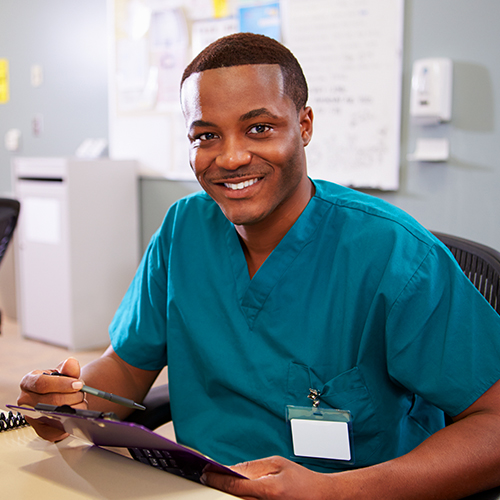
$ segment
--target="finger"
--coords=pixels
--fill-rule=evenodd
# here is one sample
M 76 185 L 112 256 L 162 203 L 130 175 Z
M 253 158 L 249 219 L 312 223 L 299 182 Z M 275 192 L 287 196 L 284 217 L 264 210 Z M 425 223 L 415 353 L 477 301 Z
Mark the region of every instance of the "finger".
M 60 429 L 41 422 L 37 419 L 33 419 L 29 417 L 25 417 L 27 422 L 28 422 L 39 436 L 44 439 L 53 442 L 59 441 L 69 436 L 69 434 Z
M 52 376 L 46 371 L 35 370 L 24 376 L 20 384 L 22 392 L 29 392 L 37 394 L 60 393 L 70 393 L 78 391 L 83 387 L 83 381 L 75 379 L 71 377 L 64 377 Z
M 243 462 L 230 467 L 231 469 L 245 477 L 251 479 L 256 479 L 269 474 L 276 474 L 281 471 L 283 466 L 282 461 L 283 461 L 282 457 L 268 457 L 266 458 L 247 462 Z
M 249 479 L 244 479 L 219 473 L 214 469 L 209 466 L 206 467 L 202 476 L 202 481 L 207 485 L 239 497 L 251 499 L 282 498 L 288 498 L 283 493 L 283 480 L 278 479 L 283 473 L 284 469 L 291 466 L 296 468 L 296 465 L 282 457 L 275 456 L 253 461 L 241 463 L 230 468 Z
M 255 499 L 262 498 L 262 485 L 257 479 L 278 473 L 280 469 L 280 457 L 270 457 L 259 460 L 248 462 L 244 462 L 231 467 L 230 469 L 249 479 L 238 478 L 234 476 L 222 473 L 217 468 L 210 465 L 206 466 L 201 479 L 203 483 L 209 486 L 242 498 Z
M 76 407 L 84 402 L 84 393 L 80 392 L 66 393 L 57 393 L 39 394 L 31 392 L 22 392 L 19 397 L 17 402 L 19 406 L 27 406 L 34 407 L 39 403 L 57 406 L 68 405 L 74 407 Z
M 28 416 L 25 416 L 26 421 L 30 424 L 38 435 L 42 438 L 49 441 L 54 442 L 61 441 L 70 435 L 64 430 L 63 425 L 58 422 L 53 420 L 49 423 L 46 423 L 46 417 L 33 418 Z M 87 409 L 87 403 L 85 399 L 79 403 L 73 406 L 76 409 Z
M 64 374 L 77 379 L 80 378 L 81 371 L 79 362 L 74 357 L 70 357 L 58 365 L 57 371 Z
M 204 484 L 211 487 L 245 499 L 255 499 L 259 497 L 252 495 L 252 488 L 247 484 L 252 482 L 248 479 L 244 479 L 229 475 L 215 472 L 211 472 L 207 470 L 201 476 L 200 481 Z
M 42 371 L 36 370 L 24 376 L 21 382 L 21 393 L 18 399 L 19 406 L 29 406 L 34 407 L 37 403 L 42 403 L 57 406 L 67 405 L 74 406 L 82 403 L 84 399 L 84 394 L 80 390 L 83 386 L 83 381 L 68 377 L 50 376 L 51 370 Z M 80 370 L 77 360 L 73 360 L 73 367 L 69 366 L 69 370 L 73 370 L 73 374 Z M 64 362 L 59 366 L 64 368 Z M 75 371 L 75 362 L 77 370 Z

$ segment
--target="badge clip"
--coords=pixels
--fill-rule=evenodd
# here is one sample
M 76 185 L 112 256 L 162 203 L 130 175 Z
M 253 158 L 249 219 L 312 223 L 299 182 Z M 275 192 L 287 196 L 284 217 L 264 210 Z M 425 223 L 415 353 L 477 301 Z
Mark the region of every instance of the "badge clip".
M 312 400 L 314 409 L 318 409 L 319 407 L 321 393 L 317 390 L 312 388 L 309 388 L 309 392 L 308 399 Z

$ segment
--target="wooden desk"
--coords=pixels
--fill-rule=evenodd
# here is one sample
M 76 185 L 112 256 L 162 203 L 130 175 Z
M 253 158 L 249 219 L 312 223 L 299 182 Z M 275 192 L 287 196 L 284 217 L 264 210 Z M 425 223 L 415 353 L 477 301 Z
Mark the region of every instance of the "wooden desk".
M 235 497 L 156 469 L 110 451 L 96 447 L 89 446 L 73 438 L 54 444 L 44 441 L 36 435 L 32 428 L 26 427 L 0 433 L 0 489 L 2 498 L 9 498 L 41 500 L 106 499 L 115 500 L 138 499 L 229 500 Z

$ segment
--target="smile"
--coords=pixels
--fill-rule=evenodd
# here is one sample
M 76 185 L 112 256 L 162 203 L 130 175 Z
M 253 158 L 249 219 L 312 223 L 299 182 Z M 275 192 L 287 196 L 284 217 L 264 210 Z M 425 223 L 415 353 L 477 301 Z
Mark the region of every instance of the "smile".
M 250 186 L 254 184 L 260 180 L 257 178 L 253 178 L 255 179 L 252 179 L 235 184 L 233 183 L 224 183 L 224 187 L 234 190 L 240 190 Z

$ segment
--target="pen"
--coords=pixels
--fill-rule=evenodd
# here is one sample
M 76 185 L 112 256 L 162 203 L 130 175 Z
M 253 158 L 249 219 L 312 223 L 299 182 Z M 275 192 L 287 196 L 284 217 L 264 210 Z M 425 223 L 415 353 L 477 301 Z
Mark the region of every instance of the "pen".
M 103 391 L 84 385 L 79 391 L 90 394 L 107 400 L 133 409 L 146 410 L 146 407 L 137 403 L 132 400 Z M 45 373 L 46 375 L 70 377 L 71 376 L 55 371 L 57 372 Z

